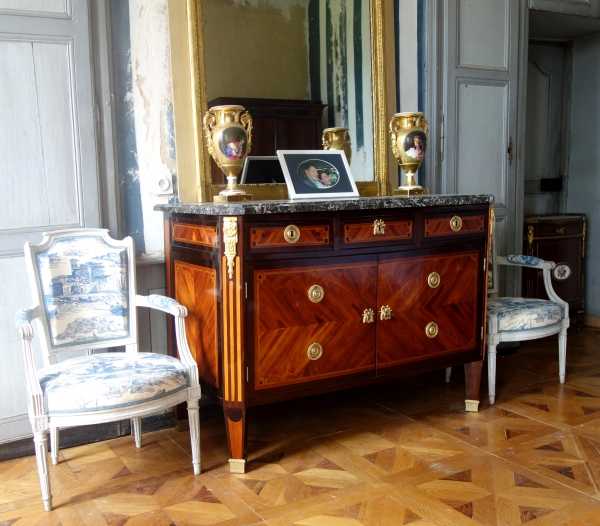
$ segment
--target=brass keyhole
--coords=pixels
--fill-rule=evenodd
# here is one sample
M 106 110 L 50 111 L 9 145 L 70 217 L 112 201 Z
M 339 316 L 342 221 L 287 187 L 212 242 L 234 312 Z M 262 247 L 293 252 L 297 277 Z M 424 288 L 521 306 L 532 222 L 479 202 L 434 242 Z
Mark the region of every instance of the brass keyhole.
M 285 228 L 284 233 L 284 238 L 288 243 L 292 244 L 297 242 L 300 238 L 300 231 L 298 227 L 294 225 L 290 225 Z
M 462 224 L 463 224 L 462 220 L 459 216 L 455 216 L 451 218 L 450 223 L 450 228 L 455 232 L 459 232 L 462 228 Z
M 382 306 L 380 310 L 380 319 L 383 320 L 389 320 L 391 319 L 393 315 L 391 307 L 387 306 Z

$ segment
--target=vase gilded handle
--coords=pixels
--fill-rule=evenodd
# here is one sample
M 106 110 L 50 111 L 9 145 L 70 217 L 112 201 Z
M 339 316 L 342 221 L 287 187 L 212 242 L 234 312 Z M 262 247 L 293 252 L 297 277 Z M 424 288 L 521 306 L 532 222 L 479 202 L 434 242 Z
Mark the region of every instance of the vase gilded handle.
M 246 155 L 250 154 L 251 149 L 252 139 L 252 119 L 250 113 L 247 111 L 242 114 L 240 118 L 240 122 L 244 127 L 246 131 L 247 137 L 247 146 Z
M 212 140 L 212 132 L 216 124 L 217 120 L 214 114 L 210 110 L 205 113 L 203 120 L 203 129 L 204 127 L 206 141 L 209 153 L 213 158 L 216 158 L 216 155 L 213 149 Z

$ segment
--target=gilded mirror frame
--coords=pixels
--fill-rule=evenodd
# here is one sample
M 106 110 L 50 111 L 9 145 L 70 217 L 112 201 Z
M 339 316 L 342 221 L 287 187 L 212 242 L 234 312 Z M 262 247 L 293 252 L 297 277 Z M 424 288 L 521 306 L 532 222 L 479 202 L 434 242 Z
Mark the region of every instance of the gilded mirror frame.
M 202 8 L 200 0 L 168 0 L 169 25 L 173 90 L 173 107 L 177 157 L 177 182 L 180 202 L 204 202 L 209 201 L 226 186 L 213 184 L 210 175 L 210 160 L 202 128 L 202 119 L 207 109 L 206 84 L 202 19 Z M 390 180 L 395 175 L 389 166 L 390 150 L 388 135 L 388 123 L 391 117 L 386 109 L 393 106 L 395 80 L 393 42 L 393 25 L 386 21 L 394 18 L 384 13 L 393 8 L 391 0 L 371 0 L 370 5 L 372 94 L 374 161 L 374 181 L 356 183 L 361 196 L 389 195 L 391 191 Z M 261 184 L 257 185 L 240 185 L 257 200 L 288 199 L 286 184 Z

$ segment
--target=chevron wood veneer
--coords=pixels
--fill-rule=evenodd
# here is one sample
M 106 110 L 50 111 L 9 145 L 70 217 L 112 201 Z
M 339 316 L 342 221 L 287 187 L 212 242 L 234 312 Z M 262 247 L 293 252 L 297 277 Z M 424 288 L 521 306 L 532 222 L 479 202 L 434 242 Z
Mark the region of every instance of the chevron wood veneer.
M 61 450 L 59 465 L 50 466 L 55 509 L 46 513 L 40 500 L 35 457 L 0 462 L 0 526 L 39 525 L 183 526 L 206 525 L 237 526 L 356 526 L 403 525 L 422 526 L 599 525 L 600 517 L 600 360 L 597 356 L 600 331 L 586 328 L 569 336 L 566 382 L 562 387 L 555 376 L 557 365 L 555 338 L 523 344 L 518 351 L 498 358 L 498 401 L 493 407 L 482 401 L 479 413 L 467 413 L 463 410 L 464 382 L 459 368 L 446 385 L 443 370 L 394 382 L 255 408 L 247 433 L 250 453 L 246 474 L 231 474 L 221 407 L 209 402 L 202 407 L 202 475 L 194 476 L 190 469 L 189 433 L 169 429 L 145 434 L 143 448 L 136 449 L 132 436 Z M 540 363 L 537 373 L 531 370 L 534 362 Z

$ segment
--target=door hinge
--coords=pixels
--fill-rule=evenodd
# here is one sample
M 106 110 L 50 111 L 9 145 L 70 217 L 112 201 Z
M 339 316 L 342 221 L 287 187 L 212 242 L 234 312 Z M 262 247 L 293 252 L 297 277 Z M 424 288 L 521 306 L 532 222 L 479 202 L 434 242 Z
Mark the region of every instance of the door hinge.
M 481 334 L 480 338 L 483 339 L 484 331 L 484 329 L 482 325 L 481 330 L 480 334 Z
M 483 270 L 485 273 L 486 269 L 486 258 L 483 258 Z
M 247 367 L 247 382 L 249 382 L 249 367 Z
M 512 136 L 510 136 L 509 139 L 509 143 L 507 151 L 509 163 L 509 166 L 511 166 L 513 158 L 513 145 Z
M 245 282 L 245 299 L 247 299 L 247 282 Z

